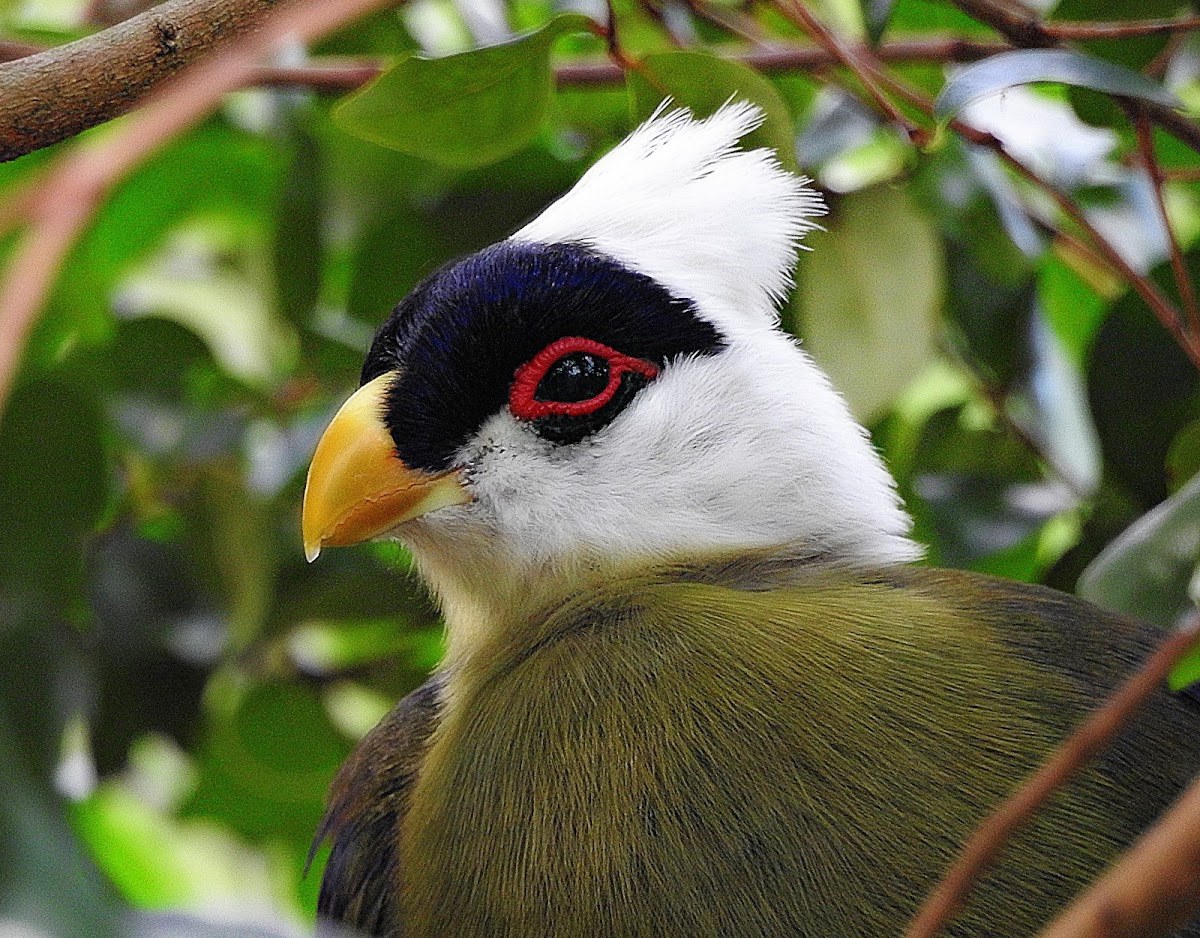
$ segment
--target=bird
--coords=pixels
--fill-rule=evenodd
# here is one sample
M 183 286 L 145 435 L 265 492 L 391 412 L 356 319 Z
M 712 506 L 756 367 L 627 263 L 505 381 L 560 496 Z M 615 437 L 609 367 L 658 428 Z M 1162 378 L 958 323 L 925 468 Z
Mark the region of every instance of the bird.
M 892 477 L 832 383 L 779 321 L 804 239 L 825 209 L 819 192 L 745 139 L 764 119 L 758 107 L 733 100 L 703 119 L 683 109 L 661 110 L 593 164 L 572 188 L 507 239 L 438 269 L 402 299 L 376 333 L 355 391 L 324 430 L 311 461 L 301 518 L 305 553 L 382 537 L 402 541 L 445 618 L 446 656 L 437 671 L 367 734 L 336 775 L 314 845 L 330 842 L 317 905 L 319 918 L 381 936 L 878 936 L 899 933 L 973 829 L 1161 639 L 1154 628 L 1044 587 L 926 566 Z M 1015 838 L 945 934 L 1010 938 L 1032 934 L 1153 820 L 1200 768 L 1198 709 L 1164 689 L 1122 737 Z

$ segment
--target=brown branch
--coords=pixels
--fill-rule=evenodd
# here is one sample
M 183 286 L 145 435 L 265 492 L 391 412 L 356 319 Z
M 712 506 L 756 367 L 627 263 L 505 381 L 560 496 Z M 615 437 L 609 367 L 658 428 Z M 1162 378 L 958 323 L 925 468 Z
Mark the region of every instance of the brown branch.
M 314 59 L 310 64 L 298 66 L 260 66 L 254 69 L 250 84 L 272 87 L 302 87 L 317 91 L 343 92 L 359 88 L 378 76 L 384 68 L 382 62 L 369 59 L 336 59 L 331 57 Z
M 301 87 L 334 92 L 354 90 L 379 75 L 384 61 L 370 58 L 321 57 L 301 66 L 258 66 L 248 84 L 287 87 Z M 881 61 L 892 63 L 970 63 L 1010 50 L 1008 44 L 951 37 L 923 40 L 902 40 L 883 43 L 873 51 Z M 815 46 L 766 46 L 747 50 L 719 51 L 721 56 L 769 74 L 822 70 L 840 63 L 828 51 Z M 555 67 L 556 83 L 561 87 L 570 87 L 617 84 L 625 80 L 625 71 L 609 59 L 562 62 Z M 16 43 L 0 44 L 0 62 L 44 52 L 45 48 Z
M 1182 325 L 1193 341 L 1200 341 L 1200 312 L 1197 308 L 1195 291 L 1188 272 L 1180 245 L 1170 222 L 1163 194 L 1163 174 L 1155 153 L 1151 125 L 1144 109 L 1130 106 L 1126 109 L 1133 124 L 1143 166 L 1150 179 L 1157 209 L 1167 240 L 1171 267 L 1182 307 L 1187 318 Z
M 1093 247 L 1072 233 L 1057 229 L 1051 228 L 1055 243 L 1065 262 L 1074 266 L 1081 264 L 1086 264 L 1100 271 L 1106 272 L 1116 278 L 1120 278 L 1120 273 L 1113 268 L 1106 261 Z M 1076 266 L 1076 273 L 1080 272 Z M 1093 281 L 1093 290 L 1096 288 Z
M 1190 182 L 1195 182 L 1200 181 L 1200 167 L 1182 167 L 1180 168 L 1169 168 L 1161 169 L 1162 177 L 1167 181 Z
M 125 175 L 165 144 L 209 113 L 225 94 L 247 84 L 260 60 L 284 42 L 308 42 L 386 4 L 387 0 L 293 0 L 265 18 L 258 33 L 242 37 L 218 55 L 199 62 L 159 92 L 119 130 L 95 146 L 70 153 L 58 161 L 33 192 L 21 193 L 32 225 L 15 250 L 12 262 L 0 287 L 0 406 L 8 396 L 26 339 L 66 255 L 88 221 L 92 211 Z
M 1150 62 L 1143 67 L 1142 72 L 1147 77 L 1157 81 L 1162 81 L 1171 63 L 1179 52 L 1187 45 L 1191 37 L 1188 32 L 1171 33 L 1159 51 Z
M 1200 369 L 1200 340 L 1194 341 L 1184 328 L 1182 318 L 1176 308 L 1150 279 L 1132 268 L 1122 254 L 1095 228 L 1078 205 L 1062 192 L 1044 180 L 1005 150 L 1000 141 L 990 134 L 984 134 L 970 127 L 977 136 L 973 141 L 991 147 L 1014 171 L 1046 192 L 1073 223 L 1086 233 L 1106 261 L 1115 268 L 1139 295 L 1188 356 L 1196 367 Z M 956 127 L 956 132 L 963 133 L 963 129 Z
M 1055 48 L 1063 45 L 1058 36 L 1048 29 L 1035 12 L 1019 4 L 1002 3 L 997 0 L 951 0 L 954 4 L 969 16 L 993 28 L 1015 45 L 1026 48 Z M 1145 102 L 1145 106 L 1152 120 L 1158 125 L 1194 150 L 1200 153 L 1200 125 L 1170 108 L 1156 103 Z
M 1041 933 L 1040 938 L 1156 938 L 1172 933 L 1192 920 L 1200 908 L 1200 784 L 1199 780 L 1192 784 L 1166 813 L 1100 878 L 1096 881 Z
M 593 20 L 588 23 L 589 30 L 597 37 L 604 40 L 608 56 L 614 66 L 621 70 L 622 76 L 626 70 L 640 70 L 640 63 L 626 55 L 620 43 L 616 27 L 616 19 L 611 0 L 606 0 L 607 25 L 603 25 Z
M 1042 24 L 1043 32 L 1055 38 L 1069 41 L 1086 40 L 1132 38 L 1167 33 L 1179 33 L 1200 29 L 1200 17 L 1181 17 L 1176 18 L 1118 22 L 1050 22 Z
M 47 47 L 11 40 L 0 40 L 0 63 L 7 62 L 33 55 L 45 51 Z
M 256 27 L 278 0 L 168 0 L 163 4 L 91 36 L 0 66 L 0 161 L 6 161 L 68 138 L 130 110 L 155 86 L 212 48 Z
M 905 932 L 905 938 L 933 938 L 957 911 L 978 879 L 993 862 L 1016 831 L 1026 824 L 1047 800 L 1110 743 L 1148 699 L 1161 688 L 1173 666 L 1196 645 L 1200 634 L 1200 617 L 1194 616 L 1188 627 L 1169 636 L 1137 672 L 1108 699 L 1104 706 L 1087 719 L 1018 790 L 996 809 L 976 830 L 961 851 L 956 861 L 926 901 Z
M 355 89 L 376 77 L 382 69 L 382 62 L 376 60 L 327 57 L 316 59 L 304 66 L 261 66 L 255 70 L 252 84 L 287 87 L 294 86 L 333 91 L 346 91 Z M 1010 49 L 1007 45 L 951 38 L 931 40 L 899 41 L 881 45 L 876 51 L 880 60 L 893 63 L 944 62 L 972 62 Z M 747 65 L 765 74 L 820 70 L 839 64 L 828 52 L 818 47 L 766 48 L 720 53 L 721 57 Z M 625 69 L 608 59 L 566 61 L 555 66 L 555 80 L 558 87 L 584 87 L 616 84 L 625 81 Z

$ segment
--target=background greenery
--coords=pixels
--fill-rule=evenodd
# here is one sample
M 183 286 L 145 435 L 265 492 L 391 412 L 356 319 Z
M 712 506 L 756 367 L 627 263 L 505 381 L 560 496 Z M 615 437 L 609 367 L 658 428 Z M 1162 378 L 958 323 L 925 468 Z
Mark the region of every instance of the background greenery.
M 302 874 L 330 776 L 357 739 L 438 661 L 440 625 L 394 544 L 327 551 L 309 567 L 299 544 L 299 504 L 307 461 L 322 426 L 353 387 L 371 332 L 400 297 L 438 264 L 502 238 L 563 190 L 668 94 L 705 113 L 734 93 L 762 103 L 770 118 L 755 139 L 814 177 L 830 198 L 827 230 L 810 236 L 784 320 L 835 378 L 895 472 L 931 561 L 1077 590 L 1170 626 L 1194 599 L 1200 532 L 1200 387 L 1197 368 L 1122 277 L 1085 248 L 1045 191 L 1017 177 L 990 151 L 906 108 L 927 132 L 910 137 L 879 117 L 858 82 L 827 66 L 750 69 L 747 36 L 793 48 L 812 48 L 783 2 L 616 0 L 617 43 L 605 46 L 605 6 L 529 1 L 413 0 L 322 41 L 315 55 L 385 56 L 399 65 L 347 99 L 297 86 L 239 91 L 212 118 L 146 162 L 102 208 L 61 274 L 0 423 L 0 934 L 103 935 L 131 907 L 291 935 L 309 929 L 319 874 Z M 1166 237 L 1128 115 L 1107 94 L 1061 84 L 1012 88 L 960 112 L 1074 201 L 1134 268 L 1174 295 Z M 830 0 L 810 7 L 843 38 L 997 40 L 996 34 L 942 0 Z M 1200 101 L 1200 47 L 1181 32 L 1081 46 L 1131 70 L 1145 67 L 1183 102 Z M 1155 130 L 1165 200 L 1190 278 L 1200 267 L 1200 155 Z M 86 8 L 75 0 L 0 3 L 0 29 L 11 38 L 59 43 L 89 30 Z M 1065 0 L 1049 21 L 1175 15 L 1172 0 Z M 889 73 L 932 97 L 954 72 L 936 58 L 891 64 Z M 19 191 L 56 157 L 51 149 L 0 167 L 0 198 Z M 569 69 L 600 59 L 628 67 L 589 83 Z M 518 42 L 431 63 L 405 53 L 450 56 L 535 31 Z M 1066 76 L 1077 86 L 1095 82 L 1087 65 Z M 160 915 L 153 934 L 185 934 Z M 1127 72 L 1116 90 L 1139 94 Z

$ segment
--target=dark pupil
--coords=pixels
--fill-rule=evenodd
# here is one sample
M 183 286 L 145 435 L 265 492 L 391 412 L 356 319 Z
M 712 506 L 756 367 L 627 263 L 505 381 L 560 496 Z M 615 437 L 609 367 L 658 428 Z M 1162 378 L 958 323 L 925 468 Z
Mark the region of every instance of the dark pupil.
M 576 352 L 559 359 L 548 369 L 537 385 L 534 396 L 536 400 L 569 403 L 586 401 L 597 396 L 605 390 L 609 381 L 609 362 L 602 357 L 585 352 Z

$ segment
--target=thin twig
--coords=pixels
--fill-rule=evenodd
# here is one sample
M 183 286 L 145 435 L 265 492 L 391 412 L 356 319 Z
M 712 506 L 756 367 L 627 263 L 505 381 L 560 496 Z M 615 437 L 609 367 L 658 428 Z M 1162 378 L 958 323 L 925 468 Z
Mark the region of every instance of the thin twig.
M 1102 39 L 1132 38 L 1167 33 L 1180 33 L 1200 29 L 1200 17 L 1182 17 L 1174 18 L 1119 22 L 1048 22 L 1042 24 L 1043 31 L 1048 35 L 1058 39 L 1072 41 Z
M 309 87 L 318 90 L 341 91 L 354 90 L 377 76 L 383 66 L 377 59 L 315 58 L 304 66 L 259 66 L 250 82 L 257 85 Z M 880 61 L 892 63 L 963 63 L 976 61 L 1011 49 L 1006 44 L 950 38 L 931 40 L 905 40 L 882 44 L 876 51 Z M 816 46 L 771 47 L 742 50 L 719 50 L 718 57 L 746 65 L 766 74 L 779 74 L 822 70 L 840 63 L 829 52 Z M 618 84 L 625 80 L 625 68 L 607 58 L 564 62 L 556 65 L 554 71 L 556 84 L 560 87 L 581 87 Z
M 1165 814 L 1100 878 L 1094 881 L 1038 938 L 1158 938 L 1172 933 L 1192 920 L 1200 909 L 1200 780 L 1196 780 Z
M 1077 262 L 1084 262 L 1099 270 L 1105 271 L 1116 279 L 1120 279 L 1120 272 L 1114 269 L 1098 251 L 1074 234 L 1058 228 L 1052 228 L 1055 245 L 1068 263 L 1070 258 L 1073 254 Z
M 339 60 L 320 58 L 299 66 L 260 66 L 255 69 L 249 83 L 255 85 L 273 87 L 300 87 L 318 91 L 342 92 L 357 89 L 379 76 L 384 66 L 382 62 L 374 59 L 345 59 Z
M 1165 75 L 1171 63 L 1191 38 L 1189 33 L 1182 32 L 1170 34 L 1157 54 L 1142 69 L 1143 74 L 1156 81 L 1161 81 Z
M 1188 627 L 1169 636 L 1134 675 L 1129 679 L 1011 796 L 978 827 L 961 851 L 956 861 L 926 901 L 905 932 L 905 938 L 934 938 L 962 904 L 978 879 L 992 863 L 1017 830 L 1026 824 L 1046 801 L 1092 759 L 1104 749 L 1154 693 L 1159 691 L 1173 666 L 1195 646 L 1200 635 L 1200 617 L 1194 617 Z
M 763 30 L 754 19 L 738 11 L 717 8 L 702 0 L 685 0 L 688 7 L 696 17 L 706 20 L 731 34 L 747 41 L 756 46 L 765 47 L 769 45 Z
M 905 131 L 913 141 L 922 146 L 928 142 L 927 132 L 910 121 L 885 94 L 873 77 L 867 63 L 867 56 L 854 48 L 845 45 L 813 15 L 802 0 L 778 0 L 777 9 L 807 33 L 819 45 L 855 75 L 871 100 L 882 114 L 890 121 Z
M 1171 267 L 1182 307 L 1186 317 L 1184 326 L 1193 341 L 1200 340 L 1200 312 L 1197 308 L 1196 294 L 1178 241 L 1168 215 L 1163 192 L 1163 175 L 1155 153 L 1151 125 L 1144 110 L 1130 105 L 1127 110 L 1133 125 L 1143 166 L 1150 179 L 1156 205 L 1167 240 Z
M 1200 167 L 1183 167 L 1181 168 L 1159 168 L 1164 181 L 1193 182 L 1200 181 Z
M 300 66 L 259 66 L 248 81 L 249 85 L 308 87 L 317 90 L 343 91 L 356 89 L 377 76 L 385 64 L 382 59 L 328 56 L 315 58 Z M 954 37 L 909 39 L 886 42 L 871 50 L 881 61 L 889 63 L 969 63 L 1011 50 L 1006 43 Z M 766 73 L 811 72 L 839 64 L 839 60 L 819 46 L 763 45 L 748 49 L 719 48 L 715 54 Z M 555 69 L 556 82 L 561 86 L 614 84 L 624 80 L 624 70 L 607 59 L 560 62 Z M 52 47 L 0 42 L 0 63 L 43 52 Z
M 1194 341 L 1185 328 L 1179 311 L 1148 277 L 1133 269 L 1121 253 L 1095 227 L 1076 203 L 1058 189 L 1047 182 L 1005 149 L 1000 141 L 992 135 L 970 128 L 977 136 L 973 142 L 980 142 L 994 149 L 1000 158 L 1022 177 L 1040 188 L 1052 198 L 1067 217 L 1088 236 L 1099 251 L 1139 295 L 1188 356 L 1196 367 L 1200 369 L 1200 341 Z M 955 127 L 956 132 L 963 133 L 966 125 Z
M 0 407 L 8 395 L 26 339 L 66 256 L 98 204 L 128 172 L 212 110 L 223 95 L 244 85 L 261 59 L 284 42 L 307 42 L 386 4 L 387 0 L 296 0 L 267 15 L 258 33 L 242 37 L 219 55 L 196 64 L 155 95 L 126 125 L 94 147 L 71 153 L 57 163 L 34 193 L 25 195 L 32 225 L 18 246 L 0 288 Z
M 593 34 L 605 41 L 608 56 L 622 71 L 629 70 L 639 70 L 639 63 L 627 55 L 621 46 L 616 28 L 616 18 L 612 0 L 606 0 L 607 25 L 602 25 L 594 21 L 589 22 L 589 28 Z

